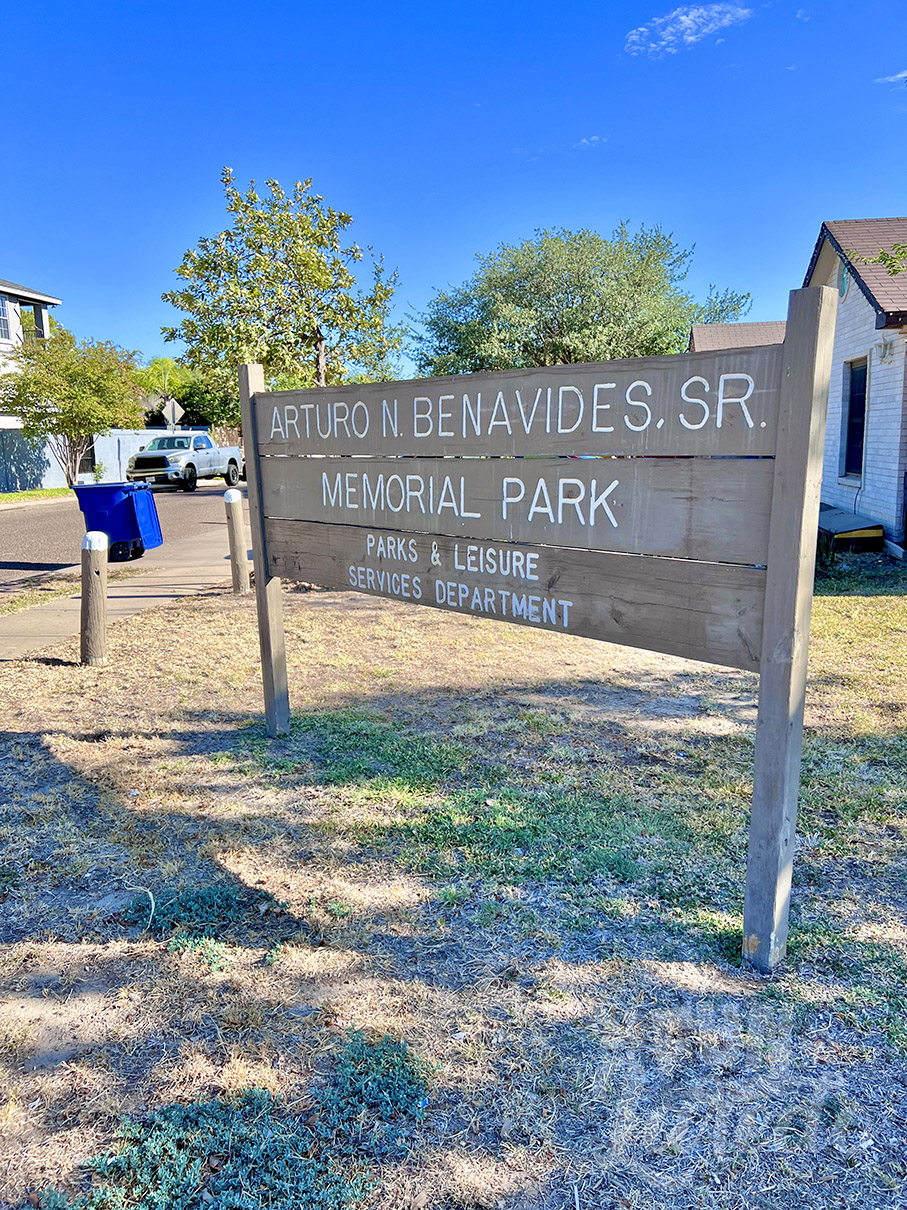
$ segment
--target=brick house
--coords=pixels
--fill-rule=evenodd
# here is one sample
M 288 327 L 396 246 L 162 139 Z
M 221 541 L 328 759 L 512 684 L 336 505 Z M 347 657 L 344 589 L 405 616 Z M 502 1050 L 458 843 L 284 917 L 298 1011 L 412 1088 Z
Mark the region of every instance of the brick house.
M 905 475 L 907 471 L 907 273 L 892 277 L 884 266 L 863 263 L 896 243 L 907 243 L 907 218 L 846 220 L 823 223 L 803 285 L 829 285 L 837 288 L 839 296 L 830 388 L 821 500 L 849 513 L 859 513 L 883 524 L 888 539 L 903 546 L 905 535 Z
M 822 225 L 803 285 L 828 285 L 837 289 L 839 297 L 830 384 L 822 488 L 822 504 L 882 524 L 887 540 L 903 547 L 905 540 L 907 453 L 907 272 L 892 277 L 884 266 L 866 264 L 864 260 L 907 241 L 907 218 L 836 220 Z M 699 351 L 780 343 L 784 338 L 784 321 L 762 323 L 693 325 L 690 336 L 689 351 Z

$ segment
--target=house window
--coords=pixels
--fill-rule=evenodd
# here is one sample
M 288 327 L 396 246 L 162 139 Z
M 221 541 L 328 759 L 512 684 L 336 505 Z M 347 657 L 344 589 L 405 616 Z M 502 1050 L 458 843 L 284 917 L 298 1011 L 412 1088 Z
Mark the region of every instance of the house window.
M 96 468 L 96 457 L 94 443 L 92 440 L 92 443 L 82 456 L 79 463 L 77 472 L 79 475 L 86 474 L 93 474 Z
M 6 298 L 0 295 L 0 340 L 6 341 L 10 341 L 10 332 L 9 317 Z
M 844 475 L 862 477 L 866 410 L 867 374 L 867 361 L 863 359 L 848 364 L 845 368 L 845 380 Z

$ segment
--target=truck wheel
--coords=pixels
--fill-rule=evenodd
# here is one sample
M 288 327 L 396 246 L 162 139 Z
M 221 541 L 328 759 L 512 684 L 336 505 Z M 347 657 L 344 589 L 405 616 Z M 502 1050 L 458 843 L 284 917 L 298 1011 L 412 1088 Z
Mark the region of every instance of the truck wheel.
M 224 480 L 228 487 L 234 487 L 239 480 L 239 474 L 238 469 L 235 463 L 231 461 L 228 466 L 227 471 L 224 476 Z
M 185 469 L 182 485 L 182 489 L 186 492 L 192 492 L 196 490 L 197 484 L 197 472 L 195 467 L 191 465 Z

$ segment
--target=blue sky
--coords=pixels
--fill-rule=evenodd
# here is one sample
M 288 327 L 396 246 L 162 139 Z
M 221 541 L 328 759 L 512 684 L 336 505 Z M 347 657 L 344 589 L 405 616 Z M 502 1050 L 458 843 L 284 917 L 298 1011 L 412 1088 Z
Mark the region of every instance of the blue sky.
M 399 315 L 422 308 L 435 288 L 460 282 L 472 272 L 474 253 L 528 237 L 539 226 L 590 227 L 608 234 L 618 222 L 663 226 L 683 247 L 696 246 L 688 286 L 703 297 L 710 282 L 753 294 L 752 319 L 783 318 L 788 290 L 801 284 L 821 220 L 907 214 L 907 43 L 891 5 L 880 0 L 672 5 L 672 0 L 448 3 L 277 2 L 105 0 L 75 3 L 6 6 L 0 61 L 6 101 L 2 148 L 0 276 L 62 297 L 57 316 L 81 337 L 106 338 L 150 356 L 174 352 L 159 333 L 177 314 L 160 300 L 185 249 L 226 226 L 220 170 L 231 165 L 240 186 L 274 176 L 286 186 L 307 176 L 330 204 L 354 215 L 353 238 L 375 247 L 400 274 Z

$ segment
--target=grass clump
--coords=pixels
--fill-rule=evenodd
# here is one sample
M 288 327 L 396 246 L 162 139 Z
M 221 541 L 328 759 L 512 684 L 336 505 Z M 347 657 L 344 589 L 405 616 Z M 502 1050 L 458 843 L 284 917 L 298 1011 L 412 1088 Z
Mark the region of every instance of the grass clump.
M 192 1210 L 208 1205 L 224 1210 L 299 1210 L 311 1207 L 320 1210 L 342 1210 L 360 1203 L 368 1187 L 363 1174 L 346 1175 L 338 1166 L 334 1157 L 314 1149 L 312 1134 L 300 1118 L 282 1113 L 278 1102 L 266 1092 L 256 1089 L 232 1101 L 212 1100 L 164 1107 L 143 1121 L 126 1120 L 120 1128 L 118 1150 L 92 1160 L 90 1166 L 101 1183 L 89 1193 L 74 1200 L 57 1197 L 56 1206 L 84 1210 Z
M 149 931 L 158 938 L 177 933 L 187 938 L 213 937 L 225 933 L 254 919 L 251 914 L 255 910 L 259 912 L 262 906 L 277 906 L 277 900 L 268 892 L 250 889 L 225 879 L 202 887 L 185 889 L 172 894 L 157 905 L 147 925 Z M 124 910 L 124 919 L 131 924 L 146 923 L 149 907 L 147 897 L 137 895 Z
M 248 929 L 269 908 L 281 906 L 270 892 L 252 889 L 226 880 L 200 887 L 185 889 L 172 894 L 155 907 L 149 919 L 149 904 L 147 896 L 138 896 L 123 910 L 126 923 L 145 925 L 152 936 L 160 940 L 167 939 L 167 949 L 172 952 L 191 954 L 214 971 L 222 971 L 230 960 L 222 938 L 233 936 L 244 927 Z
M 224 1210 L 347 1210 L 360 1204 L 374 1185 L 365 1172 L 367 1161 L 395 1152 L 404 1120 L 422 1118 L 426 1102 L 425 1066 L 402 1043 L 386 1038 L 372 1044 L 360 1033 L 353 1033 L 338 1060 L 334 1081 L 317 1095 L 315 1111 L 307 1110 L 304 1116 L 289 1113 L 279 1100 L 261 1089 L 247 1091 L 236 1097 L 167 1105 L 144 1119 L 126 1119 L 121 1126 L 115 1148 L 89 1162 L 97 1183 L 91 1191 L 73 1199 L 53 1189 L 44 1193 L 41 1203 L 48 1210 L 195 1210 L 208 1206 Z
M 386 1037 L 375 1043 L 369 1042 L 360 1031 L 353 1031 L 338 1061 L 334 1082 L 322 1096 L 315 1128 L 318 1137 L 338 1154 L 353 1155 L 364 1151 L 373 1156 L 391 1155 L 399 1151 L 401 1129 L 407 1118 L 417 1120 L 423 1118 L 427 1100 L 426 1082 L 427 1065 L 412 1055 L 405 1044 Z
M 469 752 L 461 745 L 403 731 L 370 713 L 358 711 L 336 711 L 294 718 L 294 729 L 310 736 L 321 765 L 320 780 L 327 784 L 347 784 L 367 781 L 387 782 L 408 790 L 433 788 L 465 768 Z

